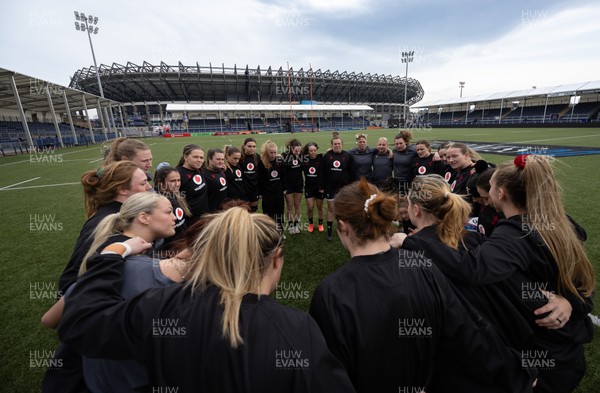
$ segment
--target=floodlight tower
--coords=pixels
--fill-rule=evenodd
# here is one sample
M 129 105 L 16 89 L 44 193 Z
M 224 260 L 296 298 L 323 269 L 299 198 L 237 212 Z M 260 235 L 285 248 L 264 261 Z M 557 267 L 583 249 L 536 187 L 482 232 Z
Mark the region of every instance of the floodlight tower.
M 87 32 L 88 37 L 93 58 L 96 75 L 99 88 L 100 97 L 104 98 L 103 90 L 100 78 L 92 42 L 91 37 L 92 34 L 98 34 L 99 28 L 96 26 L 99 20 L 97 16 L 95 17 L 91 15 L 86 16 L 83 12 L 74 11 L 75 19 L 75 26 L 76 30 L 83 32 Z M 106 108 L 103 108 L 105 117 L 108 122 L 110 128 L 110 120 Z
M 406 116 L 407 100 L 407 96 L 408 74 L 408 64 L 413 61 L 414 57 L 414 51 L 408 51 L 404 52 L 403 50 L 402 55 L 402 63 L 406 63 L 405 83 L 404 102 L 404 124 L 406 125 L 407 118 Z
M 460 81 L 459 83 L 460 93 L 460 98 L 462 98 L 462 93 L 465 83 L 464 81 Z

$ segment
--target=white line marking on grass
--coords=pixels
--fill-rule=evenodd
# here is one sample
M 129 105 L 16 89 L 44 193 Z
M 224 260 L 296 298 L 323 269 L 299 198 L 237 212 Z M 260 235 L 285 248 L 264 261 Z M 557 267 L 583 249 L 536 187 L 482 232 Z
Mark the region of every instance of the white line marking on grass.
M 0 188 L 0 190 L 4 190 L 12 187 L 18 185 L 33 181 L 42 178 L 40 177 L 36 177 L 31 179 L 17 183 L 7 186 Z
M 93 163 L 103 160 L 103 158 L 101 158 L 91 161 L 89 161 L 89 163 Z
M 1 166 L 12 165 L 21 163 L 30 162 L 30 160 L 26 160 L 22 161 L 18 161 L 9 163 L 1 164 L 0 165 Z
M 526 141 L 511 142 L 514 143 L 521 144 L 523 143 L 538 142 L 555 140 L 574 139 L 584 138 L 593 137 L 599 137 L 600 135 L 598 134 L 593 134 L 595 135 L 579 136 L 566 137 L 556 138 L 543 139 Z
M 469 134 L 469 136 L 474 136 L 489 135 L 486 133 L 479 133 L 475 134 Z
M 590 313 L 588 315 L 591 319 L 594 325 L 599 326 L 600 326 L 600 318 Z
M 31 186 L 23 187 L 7 188 L 9 189 L 4 188 L 0 188 L 0 191 L 5 191 L 20 190 L 27 189 L 42 188 L 49 187 L 62 186 L 71 185 L 82 184 L 79 182 L 74 182 L 70 183 L 66 183 L 54 184 L 45 185 Z
M 513 132 L 509 132 L 512 133 L 530 133 L 535 131 L 511 131 Z

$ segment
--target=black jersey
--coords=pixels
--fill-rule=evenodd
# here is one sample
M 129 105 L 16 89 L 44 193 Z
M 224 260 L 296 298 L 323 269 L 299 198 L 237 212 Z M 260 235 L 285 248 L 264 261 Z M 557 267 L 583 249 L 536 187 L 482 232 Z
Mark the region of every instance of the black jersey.
M 558 294 L 558 267 L 549 250 L 539 235 L 518 215 L 498 222 L 492 235 L 479 246 L 466 252 L 462 252 L 436 247 L 429 250 L 431 257 L 448 277 L 468 285 L 479 285 L 496 284 L 509 303 L 513 304 L 534 333 L 534 338 L 530 344 L 533 348 L 541 348 L 546 360 L 552 360 L 553 365 L 551 370 L 540 369 L 540 373 L 569 369 L 585 364 L 582 344 L 592 341 L 594 328 L 588 314 L 593 308 L 591 300 L 582 295 L 584 301 L 568 293 L 562 294 L 571 303 L 573 310 L 569 321 L 563 328 L 555 330 L 538 326 L 534 320 L 545 316 L 535 316 L 533 312 L 548 302 L 541 290 Z
M 448 164 L 445 164 L 442 169 L 441 174 L 444 178 L 445 181 L 449 184 L 450 184 L 453 173 L 453 171 L 452 167 Z
M 484 235 L 490 237 L 497 223 L 500 219 L 505 218 L 502 212 L 497 212 L 492 206 L 483 204 L 479 206 L 478 219 L 478 232 Z
M 262 161 L 259 161 L 259 187 L 261 195 L 264 197 L 270 194 L 283 194 L 284 188 L 282 178 L 282 174 L 284 170 L 282 162 L 276 159 L 270 162 L 270 168 L 266 168 Z
M 387 187 L 389 181 L 392 176 L 393 168 L 393 159 L 389 155 L 389 151 L 382 154 L 377 151 L 373 157 L 373 174 L 371 179 L 372 183 L 380 187 Z
M 373 157 L 377 150 L 366 146 L 365 150 L 360 150 L 356 147 L 347 151 L 353 158 L 351 170 L 352 176 L 352 181 L 358 180 L 362 177 L 365 177 L 369 182 L 372 178 L 373 166 Z
M 99 223 L 108 215 L 118 213 L 122 205 L 121 202 L 114 201 L 99 207 L 97 212 L 85 222 L 81 230 L 70 258 L 59 279 L 59 283 L 58 288 L 61 295 L 77 280 L 79 270 L 85 256 L 89 250 L 94 240 L 94 232 Z
M 279 160 L 281 161 L 283 171 L 282 178 L 284 190 L 288 192 L 292 192 L 299 189 L 302 190 L 303 186 L 302 165 L 303 158 L 300 156 L 296 156 L 288 152 L 284 152 Z
M 207 168 L 203 168 L 202 173 L 207 185 L 208 212 L 214 212 L 219 211 L 223 202 L 227 199 L 227 190 L 228 186 L 226 177 L 222 170 L 214 171 Z
M 259 187 L 259 175 L 257 166 L 260 161 L 260 157 L 256 154 L 253 156 L 247 156 L 242 153 L 239 164 L 242 170 L 245 187 L 248 194 L 260 194 Z
M 317 154 L 316 158 L 311 158 L 307 157 L 302 164 L 302 167 L 304 175 L 305 191 L 308 192 L 319 192 L 319 181 L 322 174 L 322 164 L 323 154 Z
M 181 166 L 176 168 L 180 174 L 181 179 L 180 192 L 184 197 L 190 209 L 193 220 L 199 219 L 201 215 L 208 211 L 208 204 L 206 183 L 200 170 L 191 170 Z
M 192 296 L 189 287 L 179 284 L 151 289 L 124 302 L 119 292 L 123 282 L 123 257 L 110 255 L 96 255 L 90 262 L 90 270 L 82 277 L 66 305 L 58 330 L 59 337 L 85 356 L 119 359 L 134 358 L 146 366 L 153 387 L 177 387 L 182 392 L 331 392 L 354 392 L 345 370 L 328 349 L 322 334 L 313 319 L 304 312 L 281 305 L 268 296 L 247 295 L 243 297 L 239 313 L 240 335 L 245 342 L 234 350 L 222 333 L 223 308 L 218 289 L 211 285 Z
M 413 145 L 405 147 L 407 148 L 403 151 L 393 150 L 394 155 L 393 159 L 394 175 L 394 180 L 401 182 L 408 182 L 412 181 L 413 177 L 413 168 L 415 163 L 418 156 L 415 149 Z
M 476 170 L 473 163 L 465 168 L 454 171 L 449 183 L 452 192 L 456 194 L 464 195 L 468 195 L 467 188 L 467 183 L 470 177 L 476 174 Z
M 238 162 L 238 165 L 226 169 L 224 173 L 226 177 L 227 183 L 227 199 L 233 200 L 234 199 L 244 199 L 246 195 L 245 181 L 243 175 L 242 168 Z
M 442 370 L 451 366 L 453 370 L 461 370 L 462 376 L 476 381 L 478 387 L 487 384 L 505 387 L 505 392 L 514 387 L 515 375 L 522 376 L 521 365 L 513 354 L 504 349 L 497 337 L 473 320 L 442 273 L 432 264 L 421 264 L 422 260 L 413 253 L 403 250 L 391 249 L 386 252 L 373 255 L 355 257 L 319 284 L 311 301 L 310 312 L 320 326 L 330 349 L 346 368 L 357 392 L 388 392 L 428 390 L 437 375 L 444 375 L 440 382 L 449 384 L 447 391 L 458 392 L 483 391 L 464 389 L 457 379 Z M 526 374 L 520 383 L 525 384 L 529 378 Z M 402 390 L 403 387 L 412 387 L 417 390 Z
M 434 174 L 443 175 L 443 164 L 439 161 L 434 161 L 434 154 L 431 154 L 427 157 L 423 158 L 417 157 L 413 170 L 413 175 L 416 176 Z
M 171 203 L 174 215 L 176 219 L 175 224 L 175 235 L 169 238 L 165 238 L 163 247 L 168 244 L 180 238 L 183 234 L 188 226 L 188 222 L 190 218 L 186 216 L 184 211 L 180 205 L 178 200 L 176 196 L 171 192 L 160 192 L 160 194 L 166 197 Z
M 323 154 L 323 171 L 320 181 L 320 189 L 325 191 L 326 194 L 334 194 L 342 187 L 350 183 L 352 178 L 350 171 L 353 159 L 353 157 L 347 152 L 342 150 L 340 153 L 336 153 L 331 150 Z

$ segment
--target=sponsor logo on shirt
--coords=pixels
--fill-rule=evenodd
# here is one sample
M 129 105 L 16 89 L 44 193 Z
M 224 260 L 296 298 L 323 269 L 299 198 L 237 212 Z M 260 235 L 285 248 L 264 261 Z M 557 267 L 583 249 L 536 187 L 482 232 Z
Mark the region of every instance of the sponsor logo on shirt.
M 335 168 L 339 168 L 341 164 L 339 160 L 335 160 L 333 163 L 333 167 Z
M 236 168 L 235 174 L 238 178 L 242 176 L 242 174 L 241 170 L 237 169 Z
M 221 177 L 220 176 L 219 181 L 222 186 L 225 186 L 226 185 L 226 181 L 225 177 Z
M 274 170 L 272 171 L 271 172 L 271 177 L 273 178 L 277 178 L 278 176 L 278 171 Z
M 421 175 L 425 174 L 426 172 L 426 168 L 424 166 L 420 166 L 418 169 L 418 173 Z
M 310 174 L 314 175 L 316 172 L 316 168 L 314 167 L 310 167 L 308 171 Z
M 444 177 L 445 181 L 448 182 L 450 180 L 451 176 L 451 172 L 446 172 L 445 176 Z
M 456 185 L 457 182 L 458 181 L 454 180 L 451 185 L 451 191 L 454 191 L 454 189 Z
M 203 180 L 201 176 L 197 174 L 198 175 L 195 175 L 192 179 L 195 184 L 200 185 L 203 183 Z
M 175 210 L 175 215 L 177 219 L 177 220 L 181 220 L 183 218 L 184 214 L 183 210 L 179 207 L 178 206 Z
M 253 171 L 254 169 L 254 164 L 252 163 L 248 163 L 247 166 L 247 170 L 249 171 Z

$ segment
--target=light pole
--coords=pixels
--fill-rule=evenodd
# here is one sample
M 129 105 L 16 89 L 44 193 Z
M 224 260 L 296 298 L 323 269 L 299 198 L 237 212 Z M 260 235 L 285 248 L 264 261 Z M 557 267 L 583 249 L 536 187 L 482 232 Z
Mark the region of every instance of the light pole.
M 404 102 L 404 113 L 403 115 L 404 119 L 404 123 L 406 126 L 407 116 L 406 118 L 407 98 L 408 74 L 408 64 L 413 61 L 414 57 L 413 58 L 414 52 L 415 51 L 405 52 L 403 50 L 402 55 L 402 63 L 406 63 L 405 83 Z
M 74 10 L 75 20 L 76 18 L 75 25 L 76 30 L 83 32 L 87 32 L 88 37 L 93 58 L 99 89 L 100 97 L 104 99 L 104 95 L 98 68 L 91 38 L 91 34 L 97 34 L 99 29 L 98 27 L 94 27 L 98 22 L 98 18 L 91 15 L 86 16 L 84 13 L 75 11 Z M 110 120 L 108 116 L 106 108 L 103 108 L 104 116 L 109 123 L 110 128 Z M 106 137 L 106 132 L 104 129 L 105 135 Z M 101 116 L 103 114 L 98 114 Z M 116 129 L 115 132 L 116 135 Z
M 462 98 L 462 93 L 465 83 L 466 82 L 463 81 L 459 82 L 460 94 L 460 98 Z

